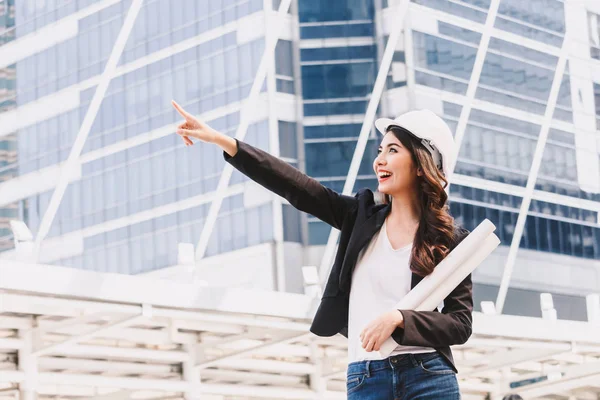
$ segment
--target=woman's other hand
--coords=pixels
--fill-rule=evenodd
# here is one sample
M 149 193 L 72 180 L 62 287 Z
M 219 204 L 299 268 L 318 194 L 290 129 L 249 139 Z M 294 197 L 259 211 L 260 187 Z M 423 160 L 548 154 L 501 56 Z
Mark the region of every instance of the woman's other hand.
M 398 310 L 393 310 L 383 314 L 369 324 L 361 333 L 360 338 L 362 346 L 367 352 L 375 351 L 379 351 L 381 346 L 391 335 L 397 327 L 404 327 L 403 322 L 404 322 L 402 313 Z

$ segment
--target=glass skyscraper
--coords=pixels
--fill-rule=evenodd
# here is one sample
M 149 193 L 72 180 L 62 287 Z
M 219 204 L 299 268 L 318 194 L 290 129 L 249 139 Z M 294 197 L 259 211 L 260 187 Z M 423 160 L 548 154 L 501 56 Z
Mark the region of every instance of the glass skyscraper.
M 146 0 L 141 9 L 48 236 L 41 261 L 91 270 L 135 274 L 176 266 L 178 242 L 197 243 L 224 163 L 220 150 L 210 145 L 184 146 L 173 130 L 180 119 L 169 103 L 172 98 L 217 129 L 233 135 L 265 47 L 266 23 L 273 24 L 279 0 Z M 585 294 L 600 291 L 600 160 L 600 8 L 596 1 L 568 2 L 557 0 L 501 0 L 457 163 L 450 194 L 452 215 L 469 230 L 486 217 L 495 224 L 503 245 L 474 274 L 476 302 L 495 299 L 533 159 L 561 47 L 567 31 L 571 32 L 568 58 L 505 309 L 508 313 L 539 315 L 539 292 L 552 292 L 559 318 L 585 319 Z M 6 218 L 23 219 L 35 235 L 53 192 L 60 162 L 67 158 L 130 5 L 127 0 L 37 2 L 0 0 L 0 114 L 0 250 L 0 257 L 11 257 L 12 239 Z M 246 141 L 278 156 L 335 190 L 342 190 L 387 39 L 394 24 L 397 0 L 295 0 L 284 21 L 274 58 L 253 113 Z M 455 130 L 461 113 L 491 0 L 412 0 L 393 59 L 377 116 L 393 117 L 412 108 L 429 108 L 443 117 Z M 330 230 L 326 225 L 257 188 L 235 172 L 207 248 L 207 258 L 260 247 L 270 270 L 263 286 L 288 291 L 302 291 L 301 265 L 318 264 Z M 377 188 L 372 166 L 379 139 L 372 130 L 355 187 Z
M 13 133 L 0 136 L 0 183 L 16 177 L 17 162 L 16 155 L 16 135 Z M 0 113 L 10 110 L 15 108 L 15 65 L 7 65 L 0 67 Z M 0 31 L 6 32 L 0 36 L 0 46 L 13 40 L 14 36 L 15 13 L 14 0 L 0 2 Z M 9 220 L 18 218 L 17 203 L 7 203 L 0 207 L 0 237 L 5 237 L 10 235 Z M 0 251 L 8 249 L 12 247 L 12 241 L 0 241 Z

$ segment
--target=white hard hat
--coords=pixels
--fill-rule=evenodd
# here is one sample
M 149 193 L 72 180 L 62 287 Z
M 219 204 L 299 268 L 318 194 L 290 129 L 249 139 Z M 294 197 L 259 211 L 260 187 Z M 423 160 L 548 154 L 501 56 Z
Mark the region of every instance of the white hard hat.
M 395 126 L 403 128 L 408 131 L 414 136 L 420 139 L 422 144 L 428 149 L 432 156 L 435 163 L 447 177 L 452 166 L 456 158 L 456 148 L 452 133 L 445 121 L 430 110 L 425 109 L 406 112 L 394 119 L 384 118 L 376 119 L 375 124 L 376 127 L 384 136 L 390 127 Z

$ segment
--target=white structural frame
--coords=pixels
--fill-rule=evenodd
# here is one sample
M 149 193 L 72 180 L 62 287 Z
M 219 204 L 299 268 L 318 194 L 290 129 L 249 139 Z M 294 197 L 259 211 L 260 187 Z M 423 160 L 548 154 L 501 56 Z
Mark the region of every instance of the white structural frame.
M 42 242 L 47 235 L 54 219 L 74 170 L 99 109 L 112 77 L 117 67 L 118 62 L 127 42 L 144 0 L 133 0 L 118 36 L 111 52 L 93 96 L 89 107 L 87 111 L 68 158 L 62 166 L 58 181 L 48 206 L 41 221 L 35 241 L 34 250 L 36 256 L 38 258 Z
M 570 40 L 568 31 L 566 31 L 557 63 L 548 101 L 536 146 L 524 194 L 522 200 L 507 260 L 505 265 L 499 290 L 496 302 L 496 309 L 498 313 L 502 313 L 506 298 L 507 293 L 524 229 L 542 159 L 557 101 L 568 57 Z
M 287 13 L 292 0 L 282 0 L 279 6 L 274 25 L 267 25 L 266 36 L 266 42 L 264 51 L 248 97 L 245 101 L 240 112 L 240 122 L 236 130 L 235 138 L 239 140 L 244 140 L 247 131 L 251 114 L 254 107 L 267 73 L 269 69 L 269 65 L 273 63 L 275 48 L 279 38 L 280 31 L 283 25 L 283 16 Z M 204 257 L 208 244 L 211 235 L 228 185 L 233 172 L 233 167 L 227 163 L 220 177 L 217 187 L 196 248 L 196 262 Z M 265 18 L 265 22 L 271 19 Z
M 21 399 L 50 399 L 58 396 L 77 398 L 199 398 L 226 400 L 233 398 L 290 399 L 346 399 L 347 342 L 340 334 L 329 338 L 318 337 L 307 331 L 314 312 L 314 298 L 299 294 L 217 287 L 199 287 L 192 282 L 182 283 L 145 277 L 83 271 L 57 266 L 14 261 L 0 264 L 0 374 L 0 400 L 13 399 L 17 386 L 21 385 Z M 473 316 L 473 335 L 466 344 L 453 347 L 462 395 L 465 399 L 499 398 L 511 391 L 510 383 L 521 382 L 518 392 L 529 398 L 550 398 L 555 392 L 575 397 L 585 391 L 587 399 L 600 395 L 600 327 L 597 323 L 500 315 L 489 315 L 476 312 Z
M 394 24 L 389 36 L 380 65 L 361 128 L 342 193 L 344 195 L 351 195 L 365 151 L 369 136 L 373 128 L 375 115 L 385 86 L 395 50 L 404 25 L 405 18 L 410 2 L 409 0 L 401 0 L 397 6 L 395 18 L 396 24 Z M 323 285 L 328 277 L 340 232 L 341 231 L 331 228 L 319 270 L 321 284 Z
M 465 132 L 472 108 L 473 102 L 480 79 L 490 40 L 498 11 L 500 0 L 492 0 L 490 4 L 477 52 L 463 105 L 455 133 L 456 153 L 454 160 L 450 168 L 447 176 L 448 180 L 448 184 L 445 192 L 450 193 L 451 178 L 457 163 Z
M 363 123 L 344 187 L 343 194 L 348 196 L 352 193 L 360 165 L 363 158 L 369 134 L 373 126 L 375 114 L 379 104 L 399 36 L 404 26 L 404 21 L 410 2 L 401 0 L 396 12 L 395 21 L 401 21 L 400 23 L 394 24 L 387 43 Z M 473 68 L 455 135 L 456 151 L 456 157 L 454 163 L 450 166 L 449 179 L 454 169 L 471 110 L 473 101 L 479 82 L 489 43 L 499 7 L 500 0 L 492 0 L 485 23 Z M 330 270 L 340 232 L 331 228 L 320 267 L 320 273 L 321 283 L 324 284 Z M 449 193 L 450 182 L 445 190 Z

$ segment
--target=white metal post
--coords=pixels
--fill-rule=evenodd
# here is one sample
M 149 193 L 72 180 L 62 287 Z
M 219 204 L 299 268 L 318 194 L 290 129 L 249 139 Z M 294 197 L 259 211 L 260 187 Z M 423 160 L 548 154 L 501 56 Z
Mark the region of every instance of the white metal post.
M 491 35 L 495 22 L 500 2 L 500 0 L 492 0 L 488 10 L 488 12 L 474 63 L 472 72 L 467 89 L 466 95 L 457 126 L 455 133 L 456 153 L 456 157 L 447 174 L 447 178 L 450 178 L 455 168 L 469 118 L 473 102 L 480 79 L 481 74 L 488 48 Z M 449 193 L 450 183 L 450 179 L 446 188 L 447 193 Z
M 184 346 L 184 350 L 188 352 L 189 356 L 187 360 L 182 363 L 182 376 L 183 380 L 189 383 L 191 389 L 184 393 L 184 400 L 198 400 L 202 398 L 201 393 L 198 389 L 201 382 L 200 379 L 200 371 L 194 368 L 197 361 L 197 354 L 198 350 L 196 344 L 188 344 Z
M 323 375 L 323 371 L 324 357 L 320 354 L 318 345 L 314 339 L 309 339 L 309 343 L 310 357 L 315 367 L 314 372 L 309 375 L 309 379 L 310 387 L 315 393 L 315 399 L 323 399 L 327 388 L 327 382 Z
M 357 143 L 343 190 L 343 194 L 348 195 L 352 193 L 358 172 L 364 153 L 370 132 L 373 126 L 375 115 L 383 92 L 398 40 L 403 27 L 405 17 L 409 4 L 409 0 L 401 0 L 397 7 L 393 25 L 384 52 L 366 112 Z M 339 230 L 331 229 L 320 267 L 320 280 L 323 285 L 328 275 L 339 235 Z
M 67 187 L 70 177 L 74 170 L 76 163 L 79 158 L 94 121 L 98 112 L 111 79 L 114 74 L 116 67 L 132 29 L 142 4 L 142 0 L 133 0 L 101 77 L 74 143 L 68 158 L 62 166 L 60 175 L 55 189 L 47 209 L 44 214 L 36 238 L 34 251 L 37 259 L 39 255 L 41 243 L 47 235 Z
M 37 396 L 38 374 L 37 357 L 32 354 L 33 346 L 33 336 L 31 331 L 21 331 L 24 342 L 23 346 L 18 351 L 18 369 L 24 373 L 24 380 L 20 384 L 19 388 L 20 396 L 20 400 L 36 400 Z
M 404 47 L 406 71 L 406 85 L 408 92 L 408 108 L 413 110 L 416 106 L 416 76 L 414 68 L 415 63 L 414 40 L 412 24 L 409 17 L 404 22 L 405 29 L 404 30 Z
M 273 61 L 275 46 L 276 46 L 283 21 L 283 17 L 287 12 L 290 6 L 291 0 L 282 0 L 278 10 L 276 21 L 274 26 L 269 26 L 266 33 L 266 45 L 249 95 L 240 111 L 240 122 L 236 131 L 235 138 L 239 140 L 243 140 L 246 134 L 251 113 L 266 76 L 268 66 Z M 223 198 L 233 172 L 233 168 L 230 164 L 226 164 L 220 178 L 207 216 L 196 249 L 196 261 L 203 258 L 207 248 L 209 240 L 221 206 Z
M 277 196 L 273 196 L 271 202 L 272 206 L 274 253 L 274 260 L 275 262 L 274 271 L 276 278 L 276 291 L 286 292 L 285 260 L 283 218 L 283 202 L 281 197 Z M 277 92 L 276 66 L 275 57 L 270 58 L 267 68 L 266 82 L 267 91 L 269 143 L 269 151 L 273 156 L 280 157 L 279 128 L 277 110 L 278 105 L 276 100 Z M 270 27 L 274 25 L 271 11 L 272 7 L 272 0 L 263 0 L 263 4 L 266 26 Z M 280 19 L 281 15 L 276 17 Z
M 502 313 L 513 269 L 526 221 L 527 215 L 542 159 L 559 92 L 566 65 L 570 38 L 566 31 L 556 68 L 542 124 L 533 159 L 514 232 L 507 260 L 505 265 L 496 303 L 496 309 L 498 314 Z

